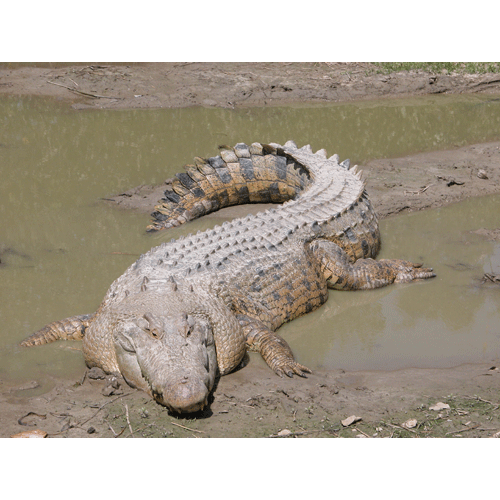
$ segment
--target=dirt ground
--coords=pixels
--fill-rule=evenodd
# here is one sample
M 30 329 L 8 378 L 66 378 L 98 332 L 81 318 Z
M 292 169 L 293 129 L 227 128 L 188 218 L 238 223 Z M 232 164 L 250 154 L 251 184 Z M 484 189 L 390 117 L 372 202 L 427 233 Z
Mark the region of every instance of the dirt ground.
M 113 64 L 99 63 L 75 66 L 47 65 L 39 67 L 0 64 L 0 93 L 49 96 L 70 102 L 74 108 L 174 108 L 192 106 L 242 107 L 254 106 L 281 105 L 294 102 L 332 102 L 443 93 L 500 93 L 500 74 L 463 75 L 433 74 L 424 71 L 400 72 L 387 75 L 376 73 L 376 67 L 370 63 L 182 63 Z
M 0 438 L 36 430 L 49 437 L 275 437 L 500 437 L 500 353 L 495 353 L 496 365 L 465 365 L 447 369 L 408 369 L 390 372 L 370 372 L 318 371 L 304 379 L 279 379 L 253 353 L 247 366 L 219 380 L 209 408 L 200 414 L 180 418 L 170 414 L 142 393 L 131 389 L 120 380 L 92 378 L 82 363 L 82 379 L 73 381 L 54 379 L 52 390 L 37 394 L 38 381 L 16 386 L 0 379 Z M 435 93 L 483 93 L 500 94 L 500 75 L 437 75 L 424 72 L 404 72 L 388 75 L 375 74 L 370 63 L 158 63 L 125 65 L 101 64 L 71 66 L 21 67 L 0 66 L 0 94 L 49 96 L 64 101 L 74 108 L 138 108 L 204 106 L 234 107 L 275 105 L 296 102 L 324 102 L 397 97 Z M 442 206 L 469 197 L 500 192 L 500 141 L 443 151 L 418 154 L 402 158 L 377 160 L 361 166 L 366 175 L 368 192 L 378 214 L 383 217 L 403 212 Z M 126 193 L 120 193 L 108 202 L 124 209 L 150 211 L 165 189 L 163 185 L 133 187 Z M 498 240 L 498 230 L 484 235 Z M 490 282 L 484 286 L 498 287 L 498 283 Z

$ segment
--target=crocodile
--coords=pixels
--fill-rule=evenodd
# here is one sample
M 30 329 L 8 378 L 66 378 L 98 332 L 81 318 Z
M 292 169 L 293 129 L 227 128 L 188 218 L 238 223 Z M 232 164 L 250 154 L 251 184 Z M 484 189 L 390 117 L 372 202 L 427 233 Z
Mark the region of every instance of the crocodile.
M 238 143 L 235 147 L 220 146 L 219 155 L 206 159 L 196 157 L 193 164 L 177 175 L 152 214 L 153 220 L 147 231 L 154 231 L 174 227 L 226 206 L 249 203 L 275 203 L 277 207 L 215 226 L 211 229 L 162 243 L 144 254 L 111 284 L 97 312 L 50 323 L 22 342 L 23 346 L 38 345 L 60 339 L 83 339 L 83 354 L 88 367 L 99 367 L 107 373 L 121 375 L 130 386 L 143 390 L 171 412 L 186 413 L 200 411 L 206 407 L 217 377 L 231 372 L 241 365 L 247 351 L 258 351 L 277 376 L 304 376 L 312 371 L 296 361 L 290 347 L 276 331 L 285 323 L 320 307 L 328 298 L 328 289 L 345 290 L 373 289 L 395 282 L 406 282 L 434 277 L 433 269 L 402 260 L 374 260 L 380 248 L 380 235 L 377 217 L 368 198 L 362 173 L 347 160 L 340 162 L 338 154 L 328 158 L 325 149 L 314 152 L 309 145 L 299 148 L 292 140 L 283 144 Z

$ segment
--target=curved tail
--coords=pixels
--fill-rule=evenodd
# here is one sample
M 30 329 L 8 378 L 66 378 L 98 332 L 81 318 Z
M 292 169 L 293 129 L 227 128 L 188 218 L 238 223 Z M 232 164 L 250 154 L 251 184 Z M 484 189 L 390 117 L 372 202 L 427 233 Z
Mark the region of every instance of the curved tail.
M 291 158 L 277 155 L 275 145 L 263 145 L 255 142 L 249 146 L 239 142 L 235 147 L 219 146 L 220 155 L 206 159 L 195 157 L 195 164 L 185 166 L 186 173 L 177 174 L 170 188 L 165 191 L 164 197 L 151 215 L 154 219 L 147 228 L 149 232 L 176 226 L 228 206 L 252 203 L 283 203 L 294 198 L 309 185 L 311 181 L 308 171 Z
M 59 340 L 80 340 L 84 337 L 85 330 L 90 324 L 96 314 L 88 314 L 84 315 L 74 316 L 58 321 L 50 323 L 27 338 L 20 343 L 21 346 L 28 347 L 45 344 Z

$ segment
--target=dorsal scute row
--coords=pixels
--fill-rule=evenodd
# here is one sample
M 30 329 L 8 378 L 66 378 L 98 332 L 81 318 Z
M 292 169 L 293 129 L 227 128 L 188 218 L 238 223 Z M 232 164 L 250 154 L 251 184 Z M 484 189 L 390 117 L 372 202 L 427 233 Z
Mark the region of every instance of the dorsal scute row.
M 204 232 L 186 236 L 154 248 L 140 259 L 145 263 L 162 267 L 169 272 L 189 272 L 207 269 L 212 265 L 216 266 L 242 248 L 259 249 L 269 249 L 282 244 L 299 231 L 305 238 L 308 234 L 315 235 L 319 226 L 332 222 L 356 203 L 363 193 L 364 185 L 359 174 L 355 175 L 340 164 L 336 155 L 327 159 L 327 154 L 325 150 L 314 153 L 309 145 L 299 148 L 290 140 L 284 146 L 274 143 L 267 145 L 254 143 L 249 146 L 240 142 L 233 148 L 221 147 L 219 156 L 207 159 L 195 158 L 196 170 L 199 174 L 214 175 L 214 171 L 236 165 L 240 168 L 242 162 L 251 161 L 254 169 L 261 178 L 270 173 L 261 162 L 268 157 L 264 162 L 286 169 L 293 169 L 306 184 L 295 196 L 278 207 L 231 221 Z M 271 180 L 275 180 L 277 169 L 271 172 Z M 250 163 L 247 167 L 247 176 L 251 177 L 249 171 Z M 197 176 L 193 174 L 189 179 L 194 180 Z M 188 167 L 187 173 L 194 167 Z M 176 189 L 181 194 L 182 189 Z

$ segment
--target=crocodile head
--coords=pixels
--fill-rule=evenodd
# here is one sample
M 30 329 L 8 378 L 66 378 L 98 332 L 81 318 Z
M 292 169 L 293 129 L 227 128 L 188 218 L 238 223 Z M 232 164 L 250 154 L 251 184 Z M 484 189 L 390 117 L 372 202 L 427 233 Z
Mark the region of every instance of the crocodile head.
M 113 329 L 114 346 L 120 371 L 127 383 L 148 393 L 159 403 L 178 413 L 196 412 L 203 409 L 207 403 L 209 395 L 213 387 L 217 369 L 217 360 L 212 326 L 208 317 L 201 314 L 175 313 L 163 314 L 157 311 L 141 314 L 129 314 L 122 316 Z

